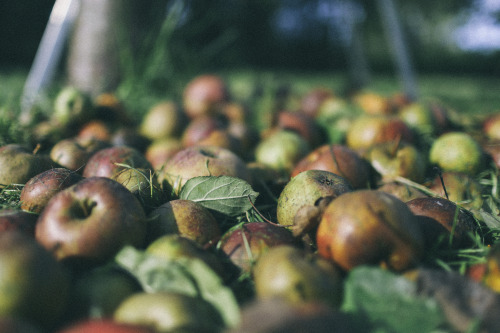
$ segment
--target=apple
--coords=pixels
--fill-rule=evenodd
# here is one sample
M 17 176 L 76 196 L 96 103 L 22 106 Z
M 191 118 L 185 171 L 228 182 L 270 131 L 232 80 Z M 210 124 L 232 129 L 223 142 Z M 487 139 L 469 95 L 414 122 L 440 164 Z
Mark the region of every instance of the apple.
M 291 173 L 291 178 L 304 171 L 314 169 L 328 171 L 343 177 L 348 180 L 355 189 L 367 188 L 374 184 L 374 172 L 369 162 L 355 151 L 344 145 L 336 144 L 325 144 L 315 149 L 298 162 Z
M 82 125 L 76 135 L 77 138 L 85 140 L 89 140 L 92 139 L 107 142 L 111 140 L 113 129 L 109 124 L 102 120 L 96 119 L 92 119 Z
M 34 237 L 35 233 L 35 227 L 38 216 L 38 214 L 35 214 L 21 210 L 17 209 L 0 209 L 0 233 L 8 232 L 14 230 L 24 233 L 30 236 Z
M 134 168 L 152 169 L 151 165 L 144 155 L 136 149 L 128 146 L 112 146 L 100 150 L 94 153 L 89 159 L 82 173 L 84 177 L 106 177 L 111 178 L 115 176 L 123 170 L 127 168 L 117 164 L 124 164 Z
M 211 116 L 203 115 L 191 120 L 183 131 L 181 140 L 182 140 L 183 145 L 187 147 L 195 145 L 202 140 L 208 137 L 213 131 L 218 130 L 225 130 L 228 124 L 226 118 L 218 116 Z
M 364 90 L 355 94 L 352 98 L 353 102 L 362 109 L 365 113 L 375 115 L 381 115 L 390 114 L 392 110 L 391 110 L 388 98 L 381 95 L 372 91 Z
M 49 157 L 44 154 L 37 154 L 30 152 L 26 146 L 19 144 L 7 144 L 0 147 L 0 188 L 7 185 L 14 184 L 24 184 L 36 175 L 51 168 L 53 164 Z
M 142 246 L 145 240 L 147 225 L 145 212 L 137 198 L 121 184 L 109 178 L 103 177 L 90 177 L 82 180 L 76 184 L 57 193 L 49 202 L 39 217 L 36 225 L 35 236 L 38 242 L 51 252 L 59 260 L 94 263 L 102 262 L 112 258 L 124 245 Z
M 434 219 L 448 230 L 453 236 L 453 247 L 465 247 L 472 246 L 474 243 L 473 237 L 479 230 L 479 226 L 472 214 L 467 210 L 444 198 L 429 197 L 427 198 L 415 198 L 405 203 L 415 215 L 428 217 Z
M 175 102 L 168 100 L 164 100 L 153 105 L 144 116 L 139 127 L 139 133 L 151 140 L 156 140 L 177 137 L 181 134 L 183 129 L 186 125 L 187 121 L 183 112 Z
M 54 111 L 52 114 L 53 119 L 64 126 L 68 126 L 78 124 L 88 119 L 92 118 L 91 98 L 85 93 L 73 86 L 66 86 L 59 91 L 54 101 Z
M 56 163 L 60 166 L 76 172 L 82 173 L 85 165 L 90 157 L 97 151 L 101 149 L 107 148 L 111 145 L 104 141 L 98 140 L 93 138 L 89 139 L 83 139 L 76 137 L 63 139 L 55 143 L 50 150 L 49 155 L 52 161 Z
M 397 141 L 374 144 L 362 155 L 370 162 L 373 167 L 382 177 L 384 181 L 392 180 L 398 177 L 403 177 L 415 182 L 420 183 L 424 181 L 427 169 L 427 165 L 426 156 L 419 151 L 414 145 Z
M 357 151 L 364 150 L 377 143 L 388 142 L 398 140 L 409 143 L 414 143 L 414 134 L 407 124 L 402 120 L 396 116 L 386 115 L 363 115 L 356 118 L 346 132 L 346 143 L 348 147 Z
M 54 168 L 43 172 L 35 176 L 28 181 L 23 188 L 20 195 L 21 209 L 27 211 L 38 214 L 44 209 L 48 202 L 56 193 L 78 182 L 84 178 L 82 176 L 66 168 Z
M 293 304 L 301 304 L 305 302 L 316 301 L 324 302 L 335 308 L 339 306 L 343 298 L 342 296 L 343 282 L 341 270 L 328 260 L 324 259 L 313 253 L 309 253 L 302 249 L 288 245 L 282 245 L 270 248 L 266 253 L 263 253 L 257 261 L 253 271 L 253 278 L 255 285 L 256 295 L 258 299 L 268 299 L 278 297 L 282 298 Z
M 152 211 L 149 215 L 149 242 L 163 235 L 175 233 L 192 240 L 202 246 L 206 246 L 216 244 L 221 235 L 221 231 L 218 222 L 209 210 L 194 201 L 188 200 L 177 199 L 166 202 Z
M 482 142 L 481 145 L 484 152 L 486 156 L 487 161 L 491 163 L 500 169 L 500 141 L 496 140 L 492 140 L 494 141 L 486 142 Z
M 253 270 L 253 266 L 258 260 L 260 256 L 272 247 L 280 245 L 289 245 L 298 246 L 300 242 L 298 242 L 289 230 L 277 225 L 264 222 L 249 222 L 243 224 L 239 227 L 231 229 L 224 234 L 220 240 L 219 247 L 223 253 L 227 255 L 230 261 L 238 267 L 244 272 L 249 272 Z
M 183 258 L 196 258 L 201 260 L 206 264 L 223 279 L 223 281 L 228 282 L 238 274 L 236 267 L 226 260 L 217 252 L 211 251 L 212 247 L 207 249 L 201 246 L 200 244 L 193 240 L 178 234 L 165 234 L 150 242 L 146 249 L 146 253 L 169 261 L 174 261 Z
M 322 128 L 318 124 L 315 119 L 305 113 L 282 110 L 277 113 L 276 123 L 274 126 L 280 129 L 288 130 L 297 132 L 299 134 L 309 143 L 310 147 L 316 147 L 324 143 L 326 138 Z
M 108 318 L 109 319 L 89 319 L 76 322 L 69 325 L 56 332 L 57 333 L 97 333 L 95 332 L 104 333 L 156 333 L 157 331 L 142 325 L 138 325 L 118 323 L 112 319 Z
M 497 113 L 495 114 L 490 115 L 483 121 L 482 126 L 483 132 L 489 140 L 500 140 L 500 114 Z
M 224 326 L 222 318 L 216 309 L 209 303 L 201 298 L 173 292 L 162 291 L 164 292 L 147 293 L 145 292 L 135 294 L 130 296 L 123 301 L 116 310 L 113 316 L 114 320 L 119 323 L 137 325 L 143 325 L 151 328 L 158 332 L 220 332 Z
M 145 158 L 150 162 L 154 170 L 160 169 L 166 162 L 170 158 L 178 152 L 184 148 L 180 140 L 176 138 L 165 138 L 167 139 L 162 139 L 151 142 L 144 153 Z
M 482 186 L 475 178 L 468 174 L 464 173 L 447 171 L 449 172 L 444 172 L 434 178 L 430 184 L 429 189 L 439 196 L 446 198 L 448 194 L 448 199 L 458 204 L 467 209 L 480 209 L 483 205 L 484 200 L 482 196 L 484 191 Z M 441 179 L 442 178 L 446 190 L 446 194 Z
M 105 92 L 96 96 L 93 102 L 94 113 L 95 119 L 101 120 L 107 123 L 112 123 L 124 125 L 133 125 L 132 121 L 129 117 L 126 109 L 124 105 L 120 99 L 113 93 Z
M 429 161 L 439 167 L 444 171 L 451 171 L 462 172 L 474 175 L 483 168 L 484 157 L 484 153 L 478 142 L 471 136 L 464 132 L 448 132 L 439 136 L 432 144 L 429 154 Z
M 313 118 L 315 118 L 318 114 L 323 102 L 329 98 L 334 97 L 334 93 L 331 89 L 323 87 L 319 87 L 311 90 L 301 98 L 300 105 L 300 112 L 301 112 Z
M 250 174 L 244 161 L 238 156 L 229 150 L 224 148 L 213 146 L 191 146 L 183 149 L 170 158 L 161 170 L 158 171 L 158 179 L 161 185 L 165 182 L 173 189 L 174 193 L 178 195 L 186 182 L 193 177 L 204 176 L 223 176 L 221 175 L 236 177 L 250 182 Z
M 279 224 L 293 229 L 296 223 L 295 219 L 297 212 L 305 206 L 309 206 L 314 207 L 317 200 L 324 197 L 328 197 L 333 199 L 345 193 L 354 190 L 349 182 L 344 178 L 328 171 L 318 170 L 307 170 L 300 173 L 291 179 L 284 188 L 278 199 L 277 212 L 277 219 Z
M 242 151 L 241 146 L 241 142 L 228 131 L 228 129 L 216 129 L 212 131 L 207 135 L 195 144 L 201 146 L 215 146 L 227 149 L 231 151 L 239 156 L 241 156 Z
M 183 93 L 183 104 L 184 110 L 187 116 L 192 119 L 202 115 L 209 115 L 217 113 L 222 105 L 229 100 L 229 94 L 227 86 L 224 80 L 219 76 L 211 74 L 203 74 L 192 79 L 185 87 Z
M 278 130 L 261 140 L 258 144 L 255 150 L 255 161 L 269 166 L 278 171 L 289 174 L 298 162 L 310 152 L 310 147 L 306 140 L 302 136 L 295 132 L 287 130 Z
M 413 129 L 418 133 L 427 135 L 431 135 L 436 133 L 436 127 L 437 123 L 435 119 L 432 110 L 428 106 L 421 102 L 413 102 L 404 106 L 398 111 L 398 115 L 409 127 Z
M 70 280 L 69 272 L 45 249 L 31 237 L 22 232 L 14 231 L 0 232 L 0 317 L 23 318 L 32 323 L 48 329 L 54 326 L 62 317 L 69 300 Z
M 142 205 L 146 213 L 148 213 L 170 199 L 170 194 L 168 191 L 164 191 L 157 180 L 157 175 L 148 169 L 136 168 L 126 168 L 111 178 L 126 187 L 130 192 L 136 196 Z
M 317 231 L 316 240 L 319 254 L 323 257 L 336 263 L 348 271 L 360 265 L 381 265 L 395 271 L 403 271 L 416 266 L 421 260 L 424 250 L 424 238 L 416 217 L 404 202 L 387 193 L 375 190 L 358 190 L 341 195 L 332 201 L 326 208 L 323 214 Z

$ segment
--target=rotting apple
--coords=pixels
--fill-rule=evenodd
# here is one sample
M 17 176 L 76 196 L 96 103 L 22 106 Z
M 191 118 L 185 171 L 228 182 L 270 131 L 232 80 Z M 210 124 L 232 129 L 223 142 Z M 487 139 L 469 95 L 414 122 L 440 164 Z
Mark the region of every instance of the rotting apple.
M 328 171 L 343 177 L 348 180 L 355 189 L 368 188 L 374 185 L 374 172 L 369 162 L 358 154 L 357 152 L 343 145 L 337 144 L 325 144 L 312 151 L 297 163 L 291 173 L 291 178 L 304 171 L 314 169 Z
M 36 175 L 51 168 L 54 164 L 47 155 L 34 153 L 28 150 L 26 146 L 19 144 L 8 144 L 0 147 L 0 188 L 3 186 L 13 184 L 24 184 Z
M 153 210 L 149 215 L 148 224 L 149 222 L 148 243 L 166 234 L 178 234 L 194 241 L 201 246 L 207 246 L 216 244 L 221 236 L 221 230 L 217 221 L 211 212 L 200 204 L 190 200 L 175 199 L 165 203 Z
M 93 139 L 108 142 L 111 140 L 112 134 L 114 130 L 109 123 L 102 120 L 97 119 L 93 119 L 81 125 L 76 136 L 77 138 L 85 140 Z
M 351 192 L 353 189 L 350 183 L 344 178 L 328 171 L 318 170 L 307 170 L 300 173 L 291 179 L 284 188 L 278 199 L 277 210 L 277 219 L 279 224 L 289 227 L 292 231 L 296 227 L 295 222 L 296 213 L 305 206 L 314 207 L 315 203 L 321 198 L 327 197 L 333 199 L 347 192 Z
M 324 302 L 335 308 L 339 306 L 342 300 L 343 282 L 342 273 L 341 269 L 331 262 L 313 253 L 308 253 L 306 250 L 287 245 L 272 247 L 265 253 L 263 253 L 257 261 L 253 271 L 253 276 L 257 298 L 262 299 L 267 299 L 277 297 L 282 298 L 293 304 L 300 304 L 304 302 L 319 301 Z
M 236 177 L 250 182 L 250 174 L 244 161 L 238 156 L 229 150 L 224 148 L 213 146 L 191 146 L 183 149 L 170 158 L 162 169 L 158 170 L 158 181 L 163 185 L 165 181 L 172 188 L 175 194 L 179 194 L 183 186 L 189 179 L 200 176 L 223 176 L 221 175 Z
M 392 180 L 398 177 L 402 177 L 421 184 L 424 181 L 427 169 L 427 165 L 426 156 L 419 151 L 415 145 L 398 141 L 374 144 L 362 155 L 370 162 L 373 167 L 381 176 L 384 181 Z
M 124 246 L 129 245 L 140 247 L 144 244 L 147 228 L 146 216 L 141 204 L 135 196 L 121 184 L 109 178 L 103 177 L 90 177 L 82 180 L 76 184 L 57 193 L 49 202 L 39 217 L 36 225 L 35 236 L 39 243 L 54 254 L 58 260 L 78 263 L 80 262 L 92 264 L 108 260 Z
M 212 115 L 213 116 L 203 115 L 191 120 L 187 125 L 183 131 L 181 136 L 181 140 L 182 144 L 186 147 L 195 145 L 202 140 L 210 136 L 213 131 L 220 130 L 225 130 L 228 125 L 227 119 L 225 117 Z
M 428 197 L 428 195 L 413 186 L 398 182 L 394 181 L 388 181 L 390 182 L 385 182 L 380 186 L 376 190 L 385 192 L 395 196 L 402 201 L 406 202 L 415 198 Z
M 112 178 L 127 167 L 118 164 L 124 164 L 130 167 L 148 169 L 152 169 L 151 165 L 144 155 L 136 149 L 128 146 L 113 146 L 99 150 L 94 153 L 89 159 L 82 173 L 84 177 L 105 177 Z
M 404 202 L 387 193 L 374 190 L 358 190 L 341 195 L 333 200 L 326 208 L 322 216 L 317 232 L 316 240 L 319 254 L 324 258 L 334 261 L 346 270 L 350 270 L 360 265 L 381 265 L 395 271 L 403 271 L 413 267 L 419 263 L 424 252 L 424 238 L 416 217 Z
M 58 192 L 78 182 L 84 178 L 75 172 L 65 168 L 54 168 L 43 172 L 35 176 L 28 181 L 23 188 L 20 195 L 21 209 L 27 211 L 38 214 L 44 209 L 50 199 Z
M 230 260 L 244 272 L 250 272 L 253 268 L 255 262 L 259 259 L 260 255 L 266 252 L 272 247 L 280 245 L 288 245 L 299 246 L 300 242 L 295 238 L 289 230 L 279 226 L 265 222 L 247 222 L 236 228 L 231 229 L 222 236 L 219 248 L 227 255 Z
M 45 249 L 32 237 L 17 231 L 8 231 L 0 233 L 0 317 L 24 318 L 47 329 L 51 328 L 61 319 L 69 300 L 70 280 L 70 273 Z
M 151 140 L 140 133 L 133 127 L 127 126 L 120 126 L 114 131 L 110 140 L 111 144 L 115 146 L 126 146 L 131 147 L 137 150 L 143 154 L 146 149 L 151 141 Z
M 500 116 L 499 112 L 494 114 L 490 115 L 483 121 L 482 126 L 483 131 L 487 138 L 491 140 L 500 140 Z
M 326 135 L 323 131 L 323 128 L 319 126 L 315 119 L 305 113 L 282 110 L 277 113 L 276 118 L 276 122 L 275 126 L 280 129 L 283 129 L 297 132 L 299 134 L 309 143 L 310 147 L 314 148 L 322 144 L 326 141 Z

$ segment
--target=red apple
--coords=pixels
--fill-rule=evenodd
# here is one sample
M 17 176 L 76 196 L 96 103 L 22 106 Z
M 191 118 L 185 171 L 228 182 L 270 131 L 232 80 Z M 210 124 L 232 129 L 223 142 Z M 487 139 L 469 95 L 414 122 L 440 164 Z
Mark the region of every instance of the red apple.
M 54 168 L 43 172 L 35 176 L 28 181 L 23 188 L 20 195 L 21 209 L 38 214 L 44 209 L 48 202 L 56 193 L 78 182 L 84 178 L 82 176 L 66 168 Z
M 229 150 L 224 148 L 212 146 L 191 146 L 180 151 L 171 158 L 168 161 L 162 169 L 158 171 L 158 179 L 161 185 L 165 182 L 170 185 L 176 194 L 180 193 L 181 189 L 188 180 L 194 177 L 203 176 L 230 176 L 240 178 L 250 182 L 250 175 L 246 165 L 241 158 Z
M 303 113 L 287 111 L 284 110 L 277 113 L 277 120 L 275 126 L 280 129 L 288 130 L 297 132 L 299 134 L 309 143 L 310 147 L 316 147 L 325 142 L 326 135 L 324 135 L 323 130 L 315 120 L 315 119 L 308 115 Z
M 146 149 L 144 154 L 146 159 L 150 162 L 154 170 L 158 170 L 165 164 L 167 160 L 173 156 L 183 148 L 183 146 L 179 139 L 175 138 L 168 138 L 166 139 L 156 140 L 151 143 Z
M 227 127 L 227 119 L 221 117 L 202 115 L 190 121 L 187 126 L 183 131 L 181 140 L 183 145 L 187 147 L 195 145 L 205 138 L 209 137 L 212 132 L 218 130 L 225 130 Z
M 330 145 L 326 144 L 319 147 L 314 150 L 297 163 L 290 176 L 293 177 L 304 171 L 314 169 L 328 171 L 343 177 L 348 180 L 355 189 L 367 188 L 373 185 L 374 177 L 374 173 L 370 163 L 355 151 L 343 145 L 336 144 Z
M 142 246 L 144 242 L 147 228 L 145 212 L 137 198 L 122 185 L 111 179 L 103 177 L 91 177 L 84 179 L 76 184 L 57 193 L 49 202 L 38 219 L 35 234 L 37 240 L 59 260 L 74 259 L 91 262 L 102 262 L 111 258 L 125 245 Z
M 249 272 L 252 270 L 253 266 L 262 254 L 266 252 L 269 248 L 280 245 L 290 245 L 297 246 L 298 243 L 289 230 L 269 223 L 259 222 L 250 222 L 241 225 L 241 227 L 234 229 L 230 229 L 222 238 L 220 244 L 220 248 L 229 258 L 233 263 L 244 271 Z
M 128 146 L 114 146 L 102 149 L 93 154 L 89 159 L 83 171 L 83 177 L 105 177 L 112 178 L 126 168 L 117 164 L 124 164 L 134 168 L 152 169 L 152 167 L 143 154 L 136 149 Z
M 381 265 L 395 271 L 403 271 L 416 266 L 420 261 L 424 252 L 424 238 L 417 218 L 404 202 L 387 193 L 374 190 L 357 190 L 342 195 L 331 201 L 324 211 L 318 228 L 316 237 L 318 252 L 322 257 L 334 261 L 346 270 L 350 270 L 360 265 Z
M 220 107 L 229 99 L 228 89 L 223 79 L 217 75 L 205 74 L 196 77 L 189 82 L 185 88 L 183 94 L 183 104 L 185 113 L 192 119 L 202 115 L 209 115 L 218 112 Z
M 93 138 L 89 139 L 83 139 L 76 137 L 63 139 L 55 143 L 50 150 L 50 157 L 52 161 L 65 168 L 82 173 L 84 167 L 88 160 L 96 151 L 109 147 L 109 143 L 99 140 Z

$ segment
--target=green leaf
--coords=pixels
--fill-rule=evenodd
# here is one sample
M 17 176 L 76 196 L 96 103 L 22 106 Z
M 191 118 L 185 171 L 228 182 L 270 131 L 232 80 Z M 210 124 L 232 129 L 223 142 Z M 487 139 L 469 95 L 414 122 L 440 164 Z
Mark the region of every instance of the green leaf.
M 254 202 L 259 193 L 254 191 L 250 185 L 245 181 L 239 178 L 227 176 L 203 176 L 199 177 L 195 177 L 187 181 L 183 187 L 179 196 L 180 199 L 191 200 L 200 204 L 206 208 L 216 211 L 229 216 L 236 216 L 244 213 L 252 207 L 251 202 Z
M 152 293 L 162 291 L 170 291 L 188 295 L 194 297 L 200 297 L 214 306 L 219 312 L 227 327 L 235 327 L 239 324 L 240 316 L 240 310 L 236 299 L 232 291 L 229 287 L 225 286 L 221 278 L 206 264 L 202 260 L 195 257 L 185 257 L 174 260 L 169 260 L 155 256 L 127 245 L 120 251 L 115 258 L 116 262 L 131 273 L 139 281 L 146 292 Z
M 358 314 L 367 318 L 377 332 L 397 332 L 401 333 L 410 332 L 432 332 L 443 326 L 446 321 L 437 302 L 433 299 L 417 295 L 417 287 L 414 282 L 383 269 L 368 267 L 359 267 L 351 271 L 346 281 L 344 302 L 342 306 L 342 311 Z

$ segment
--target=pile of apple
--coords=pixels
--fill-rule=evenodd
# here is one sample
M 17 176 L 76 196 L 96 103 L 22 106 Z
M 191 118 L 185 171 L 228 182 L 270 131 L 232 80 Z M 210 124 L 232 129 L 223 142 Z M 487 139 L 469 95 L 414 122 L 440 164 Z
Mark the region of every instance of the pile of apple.
M 276 96 L 276 100 L 288 100 L 258 112 L 266 115 L 267 128 L 255 127 L 257 111 L 232 98 L 228 84 L 217 75 L 202 75 L 193 79 L 185 88 L 182 102 L 166 100 L 152 106 L 138 124 L 132 120 L 122 102 L 112 94 L 102 94 L 94 100 L 70 86 L 62 90 L 55 99 L 52 116 L 27 129 L 33 132 L 32 141 L 26 144 L 11 143 L 0 148 L 0 183 L 3 191 L 19 190 L 19 202 L 0 212 L 0 332 L 197 332 L 242 331 L 246 332 L 291 331 L 314 327 L 316 331 L 348 330 L 349 321 L 339 310 L 343 297 L 343 281 L 352 269 L 362 266 L 377 266 L 403 275 L 423 267 L 437 269 L 432 260 L 442 253 L 495 244 L 497 169 L 500 165 L 500 115 L 489 115 L 472 121 L 433 101 L 411 101 L 399 94 L 387 97 L 367 91 L 341 98 L 328 88 L 315 88 L 303 96 Z M 239 320 L 228 323 L 209 300 L 179 292 L 154 292 L 147 289 L 134 273 L 117 264 L 116 258 L 127 247 L 148 255 L 175 261 L 194 257 L 202 260 L 233 293 L 239 305 Z M 185 184 L 198 177 L 212 178 L 225 176 L 242 180 L 260 194 L 249 211 L 231 217 L 181 196 Z M 486 262 L 470 268 L 466 276 L 498 293 L 498 256 L 487 254 Z M 281 314 L 272 318 L 262 317 L 267 311 L 275 313 Z

